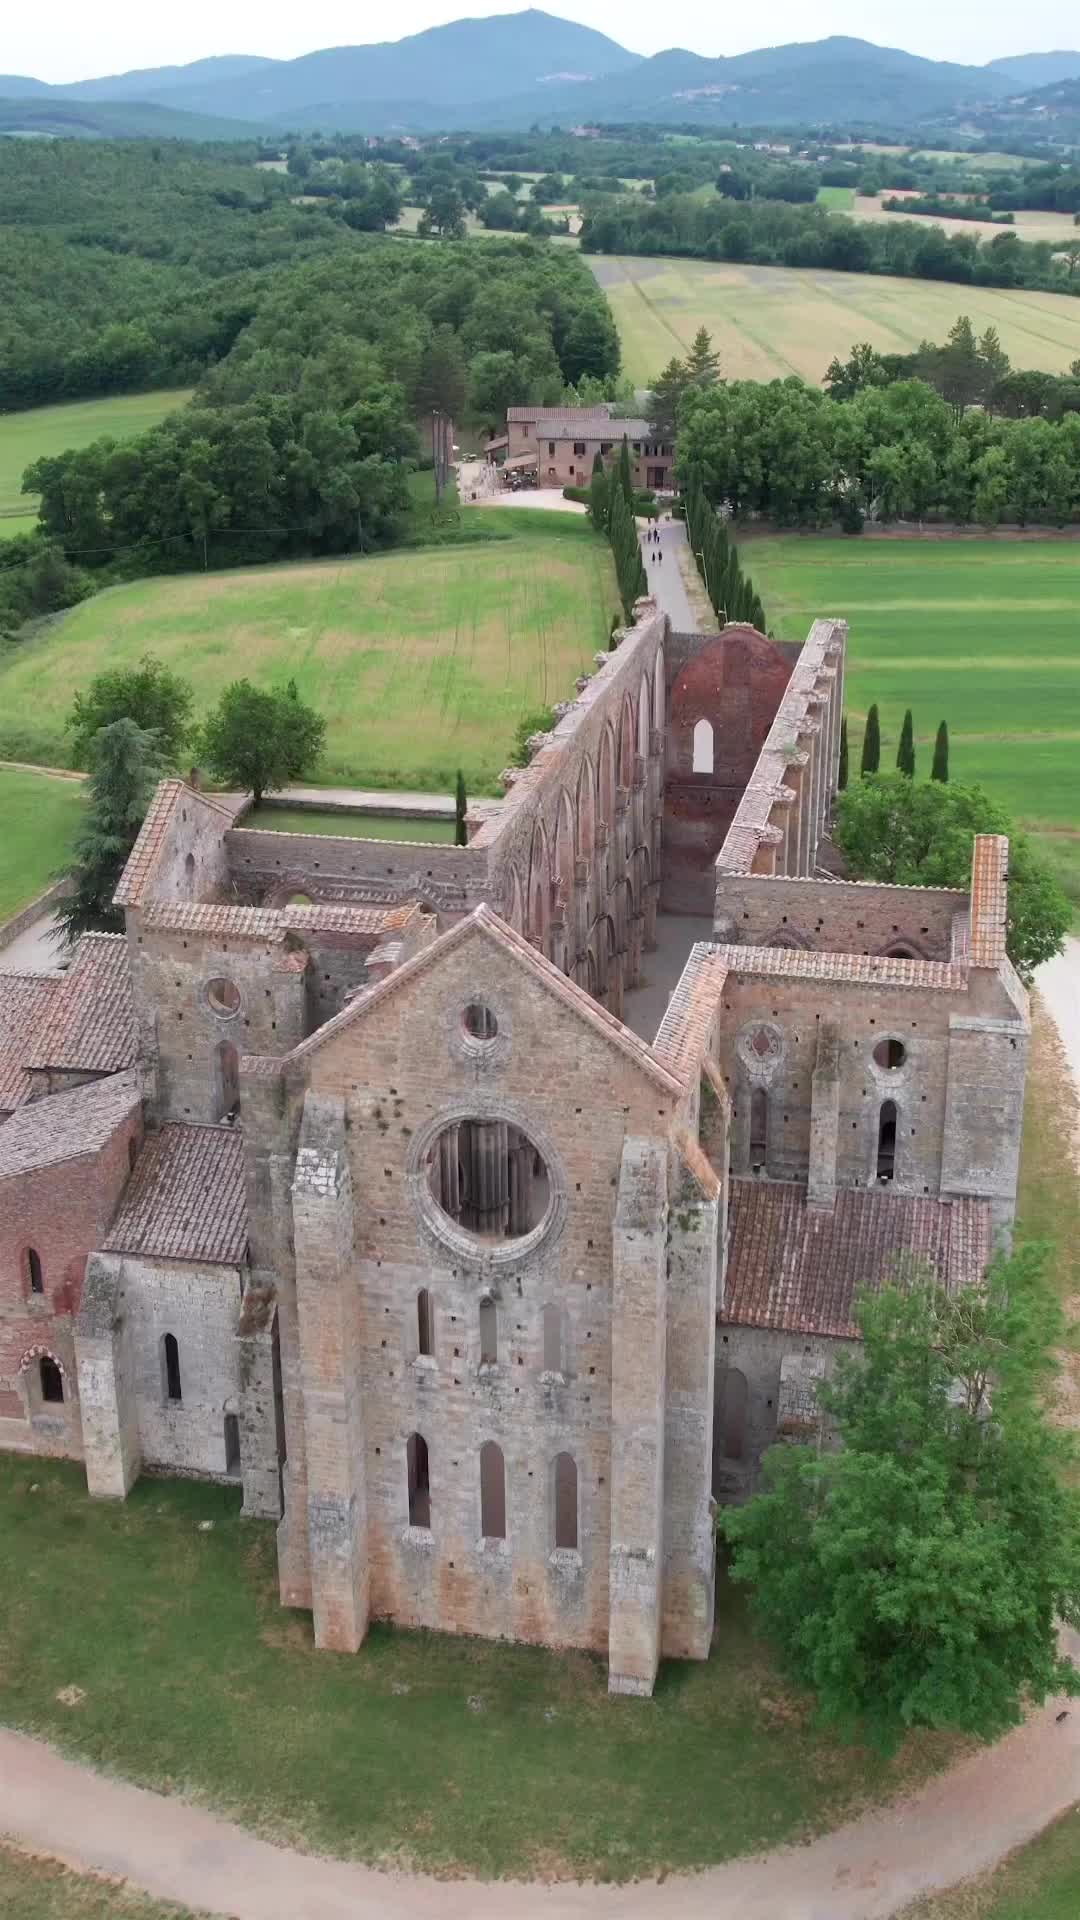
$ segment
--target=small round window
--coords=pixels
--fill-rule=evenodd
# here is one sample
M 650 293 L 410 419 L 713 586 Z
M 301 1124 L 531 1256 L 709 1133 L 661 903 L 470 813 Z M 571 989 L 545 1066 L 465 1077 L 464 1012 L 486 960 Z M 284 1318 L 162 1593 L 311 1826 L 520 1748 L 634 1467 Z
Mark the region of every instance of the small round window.
M 213 1013 L 225 1017 L 231 1017 L 239 1012 L 241 1004 L 241 996 L 235 982 L 225 977 L 215 977 L 208 982 L 205 989 L 206 1004 Z
M 904 1065 L 906 1058 L 906 1049 L 898 1039 L 890 1037 L 879 1040 L 873 1051 L 873 1060 L 878 1067 L 889 1070 L 896 1070 Z
M 466 1035 L 474 1041 L 482 1043 L 494 1040 L 498 1032 L 498 1024 L 495 1014 L 484 1002 L 470 1002 L 465 1008 L 463 1014 L 463 1024 Z

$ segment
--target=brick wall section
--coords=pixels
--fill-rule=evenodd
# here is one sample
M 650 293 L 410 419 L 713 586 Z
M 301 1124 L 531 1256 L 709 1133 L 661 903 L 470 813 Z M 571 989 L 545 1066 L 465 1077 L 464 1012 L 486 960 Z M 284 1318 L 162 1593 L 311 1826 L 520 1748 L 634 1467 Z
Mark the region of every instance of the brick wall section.
M 665 774 L 663 904 L 668 911 L 711 914 L 713 905 L 714 865 L 791 678 L 791 663 L 782 651 L 748 625 L 731 625 L 705 642 L 682 667 L 672 685 L 666 739 Z M 711 728 L 712 769 L 694 771 L 694 731 L 702 720 Z
M 850 882 L 716 873 L 714 937 L 723 942 L 762 947 L 795 946 L 829 952 L 881 955 L 901 944 L 927 960 L 947 961 L 952 958 L 954 929 L 959 918 L 967 918 L 968 893 L 950 889 L 893 887 L 871 882 Z
M 434 843 L 271 831 L 266 829 L 237 827 L 225 835 L 225 848 L 231 882 L 240 898 L 262 905 L 265 900 L 280 905 L 296 892 L 309 892 L 319 899 L 372 905 L 416 899 L 429 908 L 451 916 L 466 912 L 483 897 L 488 863 L 469 849 Z
M 83 1447 L 73 1323 L 80 1304 L 86 1258 L 105 1232 L 130 1171 L 129 1146 L 135 1149 L 142 1136 L 142 1111 L 136 1106 L 117 1126 L 100 1150 L 0 1180 L 0 1211 L 4 1222 L 0 1241 L 0 1446 L 22 1451 L 82 1458 Z M 47 1351 L 64 1368 L 64 1404 L 44 1403 L 36 1361 L 21 1368 L 25 1354 L 39 1348 Z M 39 1297 L 31 1293 L 27 1253 L 33 1246 L 42 1264 L 44 1291 Z

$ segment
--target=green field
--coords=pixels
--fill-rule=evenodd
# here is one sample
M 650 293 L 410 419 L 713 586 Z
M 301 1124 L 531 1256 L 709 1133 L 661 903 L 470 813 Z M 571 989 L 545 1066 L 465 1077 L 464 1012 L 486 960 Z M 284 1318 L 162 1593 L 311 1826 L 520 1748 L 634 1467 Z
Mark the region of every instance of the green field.
M 383 815 L 343 813 L 295 807 L 269 805 L 253 811 L 240 821 L 240 830 L 246 829 L 387 840 L 416 843 L 454 843 L 455 822 L 422 816 L 399 817 Z
M 190 679 L 200 711 L 209 706 L 229 681 L 244 675 L 264 685 L 295 678 L 302 695 L 328 718 L 327 748 L 316 778 L 370 787 L 452 791 L 459 766 L 471 792 L 495 791 L 520 719 L 573 694 L 574 679 L 606 640 L 617 602 L 610 551 L 578 516 L 473 509 L 476 525 L 490 541 L 367 557 L 144 580 L 110 589 L 75 607 L 50 631 L 7 651 L 0 661 L 0 756 L 64 765 L 71 750 L 63 729 L 74 691 L 103 669 L 132 663 L 151 651 Z
M 107 397 L 10 413 L 0 417 L 0 533 L 29 529 L 32 519 L 23 529 L 13 524 L 26 518 L 27 497 L 21 493 L 22 476 L 27 466 L 39 458 L 56 455 L 71 447 L 81 447 L 107 434 L 119 439 L 131 438 L 152 427 L 190 397 L 189 390 L 170 390 L 143 394 Z
M 857 752 L 866 708 L 876 700 L 881 710 L 884 761 L 893 759 L 905 707 L 913 708 L 917 745 L 925 771 L 937 726 L 943 717 L 949 723 L 952 778 L 983 785 L 1026 824 L 1042 832 L 1042 843 L 1074 900 L 1080 897 L 1080 544 L 1048 541 L 973 540 L 917 541 L 780 536 L 744 541 L 741 551 L 777 637 L 801 640 L 817 615 L 842 614 L 850 623 L 846 700 L 853 752 Z
M 943 340 L 959 315 L 968 314 L 978 333 L 993 324 L 1015 366 L 1063 373 L 1080 352 L 1080 299 L 1048 293 L 981 288 L 885 276 L 642 257 L 590 255 L 587 262 L 607 295 L 620 335 L 625 370 L 635 382 L 648 381 L 674 356 L 683 357 L 702 324 L 711 332 L 726 377 L 768 380 L 793 374 L 818 382 L 835 354 L 844 357 L 854 343 L 866 341 L 884 352 L 914 352 L 924 339 Z
M 48 886 L 67 860 L 81 805 L 83 783 L 0 767 L 0 921 L 9 918 Z
M 850 211 L 854 203 L 855 194 L 853 187 L 843 186 L 820 186 L 817 193 L 817 202 L 834 211 Z

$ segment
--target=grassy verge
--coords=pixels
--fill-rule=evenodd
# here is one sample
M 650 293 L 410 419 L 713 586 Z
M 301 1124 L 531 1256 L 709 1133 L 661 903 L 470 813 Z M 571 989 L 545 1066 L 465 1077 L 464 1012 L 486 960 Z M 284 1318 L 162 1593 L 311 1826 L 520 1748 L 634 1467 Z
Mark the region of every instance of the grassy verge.
M 0 768 L 0 921 L 12 916 L 46 887 L 67 861 L 82 802 L 82 789 L 79 783 L 30 772 Z
M 941 1895 L 927 1898 L 905 1908 L 897 1920 L 1075 1920 L 1080 1910 L 1080 1807 L 1075 1807 L 1029 1844 L 1016 1850 L 993 1872 L 969 1881 Z
M 177 1906 L 154 1901 L 112 1878 L 72 1873 L 57 1862 L 28 1856 L 0 1840 L 0 1910 L 5 1920 L 200 1920 L 197 1916 Z
M 270 831 L 411 842 L 453 843 L 455 830 L 454 822 L 420 816 L 406 817 L 348 814 L 310 809 L 271 806 L 254 811 L 243 820 L 240 827 Z
M 156 1788 L 188 1794 L 280 1841 L 370 1861 L 492 1876 L 574 1875 L 616 1879 L 709 1863 L 806 1836 L 922 1779 L 951 1752 L 942 1740 L 919 1740 L 890 1765 L 815 1732 L 804 1700 L 791 1696 L 748 1629 L 739 1597 L 722 1592 L 715 1654 L 708 1664 L 666 1663 L 652 1701 L 611 1699 L 601 1660 L 515 1645 L 376 1628 L 356 1657 L 313 1652 L 310 1618 L 281 1611 L 276 1595 L 274 1528 L 239 1518 L 239 1494 L 231 1488 L 143 1479 L 125 1504 L 89 1502 L 78 1466 L 8 1457 L 0 1465 L 0 1719 L 59 1743 L 72 1756 Z M 76 1707 L 57 1697 L 70 1686 L 84 1691 Z
M 110 436 L 119 441 L 143 434 L 190 398 L 190 390 L 180 389 L 130 395 L 106 396 L 96 400 L 71 402 L 6 414 L 0 420 L 0 514 L 25 512 L 26 499 L 21 490 L 23 472 L 33 461 Z M 0 536 L 15 524 L 0 517 Z

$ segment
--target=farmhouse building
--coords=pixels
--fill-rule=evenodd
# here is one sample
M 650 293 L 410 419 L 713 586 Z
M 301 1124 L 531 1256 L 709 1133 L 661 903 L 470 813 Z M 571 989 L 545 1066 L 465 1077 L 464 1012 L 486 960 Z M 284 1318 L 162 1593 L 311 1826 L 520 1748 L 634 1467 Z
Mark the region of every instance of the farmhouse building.
M 125 936 L 84 938 L 66 975 L 0 977 L 0 1445 L 83 1460 L 91 1494 L 122 1499 L 143 1471 L 184 1472 L 238 1482 L 246 1513 L 276 1522 L 281 1601 L 311 1611 L 319 1647 L 357 1649 L 372 1618 L 605 1654 L 613 1691 L 649 1693 L 662 1655 L 706 1658 L 713 1640 L 714 1502 L 746 1497 L 768 1444 L 819 1433 L 819 1381 L 854 1339 L 854 1293 L 928 1267 L 950 1287 L 977 1278 L 1013 1214 L 1029 1027 L 1027 998 L 1005 954 L 1008 843 L 994 835 L 974 841 L 970 890 L 908 889 L 828 878 L 818 862 L 837 777 L 847 628 L 819 620 L 799 650 L 742 627 L 682 636 L 649 600 L 506 782 L 503 802 L 476 810 L 464 848 L 269 831 L 223 800 L 169 779 L 160 785 L 117 892 Z M 685 963 L 656 1019 L 645 1018 L 675 928 Z
M 515 407 L 508 410 L 505 441 L 496 443 L 508 466 L 534 470 L 540 487 L 588 486 L 597 452 L 609 468 L 619 457 L 624 437 L 628 443 L 633 483 L 637 489 L 666 490 L 673 486 L 674 444 L 659 439 L 645 418 L 615 418 L 613 408 L 607 404 L 593 408 L 563 408 Z

